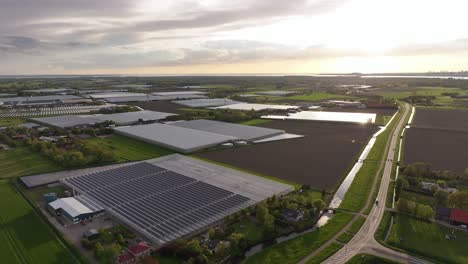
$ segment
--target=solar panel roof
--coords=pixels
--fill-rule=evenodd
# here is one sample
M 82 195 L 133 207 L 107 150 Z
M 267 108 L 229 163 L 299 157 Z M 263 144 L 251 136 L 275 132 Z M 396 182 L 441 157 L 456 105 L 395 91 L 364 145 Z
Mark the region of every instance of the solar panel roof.
M 203 229 L 231 214 L 267 198 L 274 194 L 281 194 L 293 190 L 291 186 L 241 172 L 184 156 L 175 154 L 166 157 L 135 163 L 126 166 L 62 179 L 63 183 L 74 189 L 79 195 L 74 197 L 90 208 L 102 208 L 159 246 Z

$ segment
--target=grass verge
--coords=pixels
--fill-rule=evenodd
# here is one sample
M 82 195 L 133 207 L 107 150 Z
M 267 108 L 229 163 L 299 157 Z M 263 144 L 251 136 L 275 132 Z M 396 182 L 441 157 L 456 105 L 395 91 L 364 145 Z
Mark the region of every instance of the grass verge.
M 331 244 L 325 248 L 318 254 L 312 259 L 305 263 L 308 264 L 317 264 L 321 263 L 328 258 L 338 251 L 344 246 L 336 242 Z

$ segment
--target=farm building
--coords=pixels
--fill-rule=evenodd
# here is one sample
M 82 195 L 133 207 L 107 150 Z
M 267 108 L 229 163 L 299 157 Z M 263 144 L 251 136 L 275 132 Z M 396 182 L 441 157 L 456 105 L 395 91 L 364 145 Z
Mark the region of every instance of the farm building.
M 178 96 L 195 95 L 202 95 L 206 94 L 206 92 L 194 91 L 177 91 L 175 92 L 156 92 L 152 93 L 153 95 L 162 96 Z
M 314 111 L 303 111 L 287 115 L 272 115 L 262 116 L 262 118 L 269 119 L 288 120 L 286 119 L 297 120 L 304 120 L 316 121 L 335 122 L 358 123 L 375 123 L 376 115 L 375 113 L 366 113 L 344 112 L 336 112 Z
M 100 212 L 98 211 L 94 211 L 89 208 L 73 197 L 69 197 L 65 198 L 61 198 L 51 202 L 47 205 L 47 209 L 53 214 L 58 216 L 62 216 L 69 221 L 74 224 L 75 224 L 93 217 Z
M 188 153 L 203 149 L 217 146 L 223 143 L 240 140 L 238 138 L 231 136 L 223 135 L 192 129 L 170 125 L 156 123 L 156 124 L 119 127 L 114 130 L 116 133 L 157 145 L 182 153 Z
M 79 99 L 80 97 L 72 95 L 50 95 L 46 96 L 42 96 L 20 97 L 16 97 L 0 98 L 0 102 L 4 103 L 6 105 L 50 105 L 59 104 L 63 103 L 63 100 L 75 99 Z
M 142 93 L 123 92 L 106 92 L 104 93 L 98 93 L 87 95 L 91 98 L 96 99 L 104 99 L 116 97 L 127 97 L 142 96 L 146 96 L 146 94 Z
M 153 122 L 165 119 L 170 116 L 176 115 L 175 114 L 160 112 L 146 110 L 140 111 L 121 113 L 111 114 L 102 114 L 90 115 L 89 117 L 100 120 L 103 122 L 108 121 L 112 121 L 118 125 L 129 125 L 141 122 Z
M 250 126 L 230 123 L 210 120 L 206 120 L 200 119 L 201 120 L 196 120 L 176 122 L 170 125 L 186 128 L 204 131 L 207 132 L 231 136 L 238 138 L 242 140 L 250 142 L 283 134 L 286 132 L 281 130 Z
M 196 108 L 199 107 L 214 107 L 227 105 L 240 103 L 240 102 L 229 99 L 223 98 L 213 98 L 207 99 L 209 98 L 205 99 L 196 99 L 186 100 L 174 101 L 172 102 L 183 106 L 184 106 Z
M 228 105 L 216 107 L 215 109 L 222 109 L 241 110 L 250 111 L 255 110 L 253 111 L 270 110 L 287 110 L 296 109 L 300 108 L 298 106 L 284 105 L 274 105 L 264 104 L 244 103 L 240 103 L 236 104 Z
M 67 129 L 77 127 L 88 127 L 100 123 L 104 121 L 90 117 L 86 117 L 75 115 L 64 115 L 62 116 L 58 116 L 38 118 L 31 118 L 30 121 L 44 126 L 57 128 L 62 129 Z
M 39 94 L 41 93 L 46 94 L 46 93 L 50 94 L 54 94 L 68 92 L 72 90 L 69 88 L 45 88 L 43 89 L 37 89 L 29 90 L 25 90 L 22 92 L 29 93 L 35 93 Z
M 449 221 L 451 210 L 450 208 L 444 207 L 437 207 L 436 210 L 435 215 L 435 219 L 437 219 L 443 221 Z
M 452 208 L 450 212 L 450 222 L 455 225 L 468 225 L 468 211 L 456 208 Z
M 157 247 L 161 246 L 177 239 L 186 237 L 203 231 L 231 214 L 264 200 L 274 195 L 283 195 L 293 190 L 291 186 L 253 175 L 178 154 L 174 154 L 169 156 L 148 160 L 117 168 L 62 179 L 62 183 L 73 189 L 79 195 L 75 197 L 84 204 L 91 204 L 102 208 L 114 218 L 148 239 Z

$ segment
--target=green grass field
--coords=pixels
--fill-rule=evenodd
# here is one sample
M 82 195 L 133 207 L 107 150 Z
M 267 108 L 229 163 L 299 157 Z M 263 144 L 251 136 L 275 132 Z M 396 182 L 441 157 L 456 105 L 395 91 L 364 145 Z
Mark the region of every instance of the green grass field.
M 406 199 L 412 201 L 422 204 L 431 206 L 431 207 L 435 205 L 436 203 L 436 201 L 434 197 L 429 195 L 426 195 L 414 192 L 406 191 L 402 191 L 400 198 Z
M 291 263 L 296 263 L 303 258 L 318 248 L 331 238 L 347 224 L 354 217 L 350 214 L 341 212 L 337 212 L 333 218 L 324 226 L 314 231 L 299 236 L 295 238 L 269 247 L 243 261 L 244 264 L 273 263 L 278 263 L 282 264 Z
M 25 122 L 25 120 L 20 118 L 2 118 L 4 119 L 0 119 L 0 127 L 7 126 L 11 126 L 20 124 Z
M 336 239 L 338 242 L 345 243 L 349 242 L 354 236 L 355 235 L 347 232 L 344 232 L 341 236 Z
M 17 147 L 17 148 L 4 151 L 0 151 L 0 178 L 5 178 L 36 174 L 59 171 L 64 169 L 57 165 L 53 162 L 37 153 L 34 152 L 27 147 Z
M 322 92 L 317 92 L 313 93 L 300 95 L 295 95 L 286 97 L 282 97 L 270 98 L 273 100 L 285 100 L 283 99 L 302 101 L 318 101 L 330 99 L 334 98 L 335 99 L 341 99 L 352 98 L 352 97 L 344 95 L 334 94 Z
M 58 263 L 80 263 L 71 252 L 61 243 L 53 232 L 49 227 L 37 214 L 24 199 L 21 195 L 14 190 L 6 181 L 0 181 L 0 221 L 0 256 L 2 256 L 1 263 Z
M 166 155 L 173 154 L 173 152 L 169 150 L 150 144 L 127 137 L 118 135 L 113 135 L 108 137 L 103 138 L 97 137 L 86 140 L 86 144 L 96 145 L 114 153 L 118 156 L 120 162 L 143 160 L 148 159 L 155 158 Z
M 397 264 L 398 262 L 375 256 L 366 254 L 360 254 L 355 256 L 350 260 L 345 264 Z
M 393 91 L 383 90 L 374 92 L 374 94 L 380 95 L 386 97 L 384 98 L 388 98 L 401 99 L 410 96 L 434 96 L 443 98 L 442 93 L 449 92 L 458 92 L 462 94 L 466 93 L 466 91 L 462 89 L 458 88 L 442 87 L 419 87 L 415 88 L 408 88 L 401 91 Z
M 461 231 L 453 231 L 457 238 L 452 240 L 447 240 L 444 236 L 451 234 L 453 229 L 429 222 L 419 220 L 403 215 L 398 215 L 395 218 L 391 233 L 388 242 L 391 245 L 428 257 L 437 259 L 445 263 L 468 263 L 468 233 Z
M 265 119 L 251 119 L 253 120 L 246 121 L 239 123 L 239 124 L 252 126 L 257 125 L 268 123 L 272 121 L 273 120 Z
M 343 247 L 341 244 L 334 242 L 325 248 L 318 254 L 313 257 L 313 258 L 306 262 L 306 264 L 317 264 L 321 263 L 328 258 L 338 251 Z
M 362 216 L 360 216 L 349 228 L 347 231 L 351 233 L 356 234 L 360 229 L 366 220 L 367 219 Z

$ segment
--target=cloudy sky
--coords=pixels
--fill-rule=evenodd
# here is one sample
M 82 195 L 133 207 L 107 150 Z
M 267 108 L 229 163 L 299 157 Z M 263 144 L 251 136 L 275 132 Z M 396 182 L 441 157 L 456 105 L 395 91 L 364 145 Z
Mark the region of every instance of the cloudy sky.
M 446 70 L 468 70 L 468 0 L 224 0 L 14 0 L 0 0 L 0 74 L 162 74 L 293 73 L 370 72 L 418 72 Z

